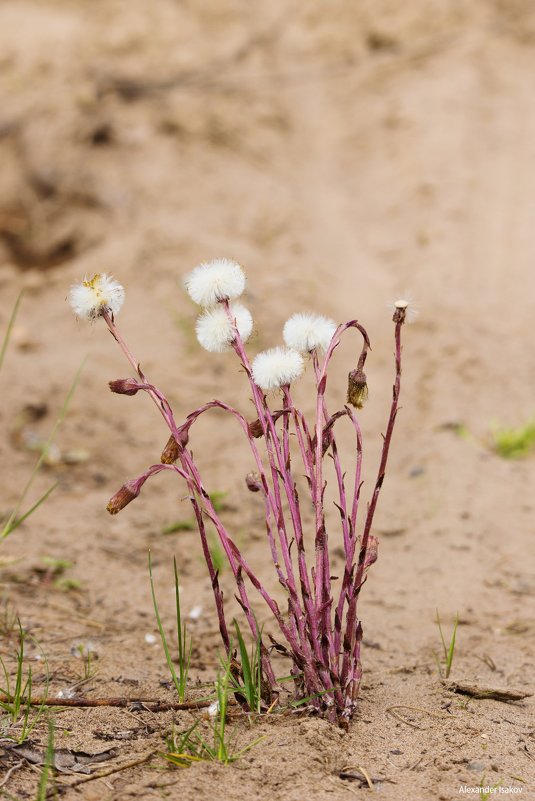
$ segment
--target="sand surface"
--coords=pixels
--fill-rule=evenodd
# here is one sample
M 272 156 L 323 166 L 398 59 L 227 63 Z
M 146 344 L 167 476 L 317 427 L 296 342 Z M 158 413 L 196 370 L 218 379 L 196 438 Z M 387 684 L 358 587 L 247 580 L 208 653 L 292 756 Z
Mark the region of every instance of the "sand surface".
M 167 731 L 192 725 L 192 713 L 103 708 L 65 710 L 56 715 L 56 747 L 93 754 L 113 747 L 107 768 L 155 754 L 145 763 L 65 791 L 66 799 L 310 799 L 448 800 L 463 797 L 459 787 L 490 786 L 532 798 L 535 752 L 532 698 L 514 704 L 454 695 L 440 684 L 435 657 L 442 649 L 435 617 L 438 608 L 448 638 L 457 612 L 460 620 L 451 679 L 534 692 L 534 458 L 503 460 L 490 449 L 492 424 L 520 426 L 533 417 L 535 392 L 535 8 L 529 0 L 302 2 L 245 3 L 239 0 L 188 2 L 5 0 L 0 7 L 0 328 L 3 333 L 19 290 L 26 288 L 1 376 L 1 512 L 12 509 L 36 459 L 28 444 L 47 437 L 83 357 L 81 378 L 56 441 L 60 460 L 40 472 L 28 500 L 59 484 L 46 503 L 0 547 L 0 652 L 10 668 L 17 640 L 12 624 L 16 614 L 32 636 L 27 655 L 48 657 L 51 697 L 84 679 L 83 663 L 70 652 L 77 643 L 94 643 L 96 673 L 77 690 L 89 698 L 130 697 L 175 700 L 164 659 L 152 611 L 147 562 L 150 547 L 165 629 L 173 628 L 173 554 L 179 565 L 184 610 L 203 607 L 190 629 L 194 640 L 191 685 L 215 680 L 220 644 L 210 587 L 195 531 L 161 534 L 170 523 L 191 518 L 184 487 L 171 476 L 157 477 L 117 519 L 106 514 L 106 501 L 122 484 L 156 460 L 168 435 L 149 399 L 111 396 L 105 382 L 131 373 L 103 325 L 76 322 L 65 300 L 70 286 L 87 273 L 111 271 L 128 289 L 118 323 L 145 371 L 167 394 L 179 419 L 216 396 L 249 413 L 248 389 L 234 354 L 218 356 L 201 352 L 193 333 L 196 310 L 181 288 L 182 276 L 201 260 L 225 255 L 240 260 L 249 274 L 246 301 L 256 320 L 250 353 L 278 343 L 288 314 L 308 308 L 342 321 L 357 317 L 369 330 L 373 349 L 367 362 L 370 398 L 361 416 L 365 440 L 365 493 L 373 487 L 390 400 L 393 371 L 393 332 L 388 303 L 411 290 L 420 316 L 404 332 L 402 405 L 375 527 L 381 550 L 362 595 L 364 681 L 358 713 L 348 734 L 305 715 L 274 715 L 253 723 L 231 722 L 239 748 L 261 735 L 266 738 L 231 768 L 204 762 L 187 769 L 167 769 L 161 756 Z M 199 424 L 191 443 L 211 491 L 225 492 L 223 517 L 269 588 L 280 595 L 265 541 L 261 505 L 242 483 L 251 459 L 234 426 L 216 414 Z M 39 774 L 18 754 L 0 755 L 0 789 L 16 799 L 36 799 Z M 354 366 L 353 342 L 338 352 L 329 381 L 332 404 L 344 404 L 346 372 Z M 310 370 L 295 392 L 306 412 L 313 410 Z M 220 578 L 232 617 L 234 587 L 229 569 Z M 47 740 L 44 719 L 31 734 L 34 751 Z M 36 695 L 44 689 L 42 662 L 33 661 Z M 255 606 L 266 630 L 275 633 L 264 605 Z M 43 559 L 70 562 L 60 576 Z M 68 785 L 86 774 L 62 773 L 57 784 Z M 349 434 L 340 443 L 345 459 L 353 458 Z M 335 544 L 338 512 L 327 513 Z

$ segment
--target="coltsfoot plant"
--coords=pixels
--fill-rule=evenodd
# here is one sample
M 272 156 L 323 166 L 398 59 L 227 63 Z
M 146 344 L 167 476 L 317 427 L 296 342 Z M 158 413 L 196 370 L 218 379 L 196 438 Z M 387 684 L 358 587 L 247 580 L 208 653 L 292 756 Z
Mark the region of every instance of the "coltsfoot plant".
M 401 330 L 409 312 L 406 299 L 394 303 L 395 380 L 378 473 L 369 502 L 363 511 L 361 502 L 362 442 L 359 414 L 368 394 L 364 368 L 370 344 L 366 331 L 356 319 L 339 325 L 316 314 L 295 314 L 284 324 L 284 345 L 262 352 L 251 361 L 244 347 L 253 329 L 251 313 L 237 300 L 245 289 L 245 273 L 235 261 L 221 259 L 199 265 L 185 278 L 185 287 L 193 301 L 203 307 L 195 328 L 200 346 L 211 352 L 235 351 L 249 384 L 254 411 L 251 419 L 220 399 L 203 404 L 179 424 L 164 393 L 149 381 L 116 326 L 116 316 L 124 301 L 124 288 L 108 275 L 98 274 L 71 288 L 70 301 L 76 315 L 90 320 L 103 319 L 137 376 L 110 381 L 110 391 L 130 396 L 145 391 L 155 403 L 169 430 L 169 439 L 158 462 L 137 477 L 127 481 L 111 499 L 106 509 L 114 516 L 138 496 L 144 484 L 161 471 L 172 471 L 186 484 L 211 582 L 221 635 L 227 652 L 232 650 L 224 603 L 206 529 L 207 520 L 213 525 L 236 584 L 237 596 L 255 642 L 261 638 L 250 599 L 251 588 L 264 599 L 280 632 L 273 646 L 290 660 L 296 702 L 306 699 L 316 712 L 343 725 L 354 715 L 362 675 L 361 660 L 362 627 L 357 606 L 367 572 L 377 557 L 378 540 L 372 533 L 372 524 L 384 478 L 397 413 L 401 378 Z M 197 418 L 212 409 L 223 410 L 240 427 L 250 449 L 251 470 L 246 477 L 247 488 L 262 497 L 265 513 L 266 545 L 288 606 L 284 612 L 253 569 L 222 521 L 188 444 Z M 326 395 L 329 366 L 343 335 L 354 329 L 363 341 L 348 378 L 347 405 L 332 414 L 328 409 Z M 345 563 L 338 593 L 333 585 L 329 536 L 325 521 L 325 494 L 324 457 L 332 457 Z M 348 487 L 336 442 L 335 425 L 343 416 L 349 419 L 354 432 L 356 457 L 354 474 Z M 310 362 L 315 398 L 315 419 L 309 423 L 294 403 L 290 387 L 304 372 L 305 358 Z M 261 644 L 263 702 L 271 706 L 279 691 L 267 646 Z M 305 526 L 301 504 L 314 509 L 314 522 Z M 299 496 L 296 480 L 305 473 L 305 498 Z

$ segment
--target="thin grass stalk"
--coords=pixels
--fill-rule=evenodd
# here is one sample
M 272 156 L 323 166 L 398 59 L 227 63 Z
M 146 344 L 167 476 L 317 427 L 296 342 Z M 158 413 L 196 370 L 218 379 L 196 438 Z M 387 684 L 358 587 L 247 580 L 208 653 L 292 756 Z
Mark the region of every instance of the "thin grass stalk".
M 0 370 L 1 370 L 9 343 L 22 298 L 24 294 L 24 288 L 19 293 L 15 301 L 0 349 Z

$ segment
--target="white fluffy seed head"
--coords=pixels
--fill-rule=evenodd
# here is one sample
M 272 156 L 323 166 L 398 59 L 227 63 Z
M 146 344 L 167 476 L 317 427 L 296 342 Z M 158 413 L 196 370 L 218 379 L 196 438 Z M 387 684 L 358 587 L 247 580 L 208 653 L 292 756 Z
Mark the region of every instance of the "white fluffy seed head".
M 301 352 L 309 352 L 316 350 L 326 351 L 337 327 L 334 321 L 321 315 L 309 313 L 298 313 L 291 316 L 284 325 L 283 334 L 284 340 L 287 346 Z
M 90 279 L 86 276 L 82 282 L 71 287 L 69 295 L 69 302 L 76 316 L 90 320 L 94 320 L 105 313 L 117 314 L 121 308 L 125 297 L 125 290 L 111 275 L 103 274 L 95 274 Z
M 245 287 L 245 274 L 238 263 L 229 259 L 217 259 L 212 261 L 203 263 L 194 268 L 184 279 L 185 288 L 194 302 L 204 307 L 211 307 L 219 301 L 238 298 L 243 292 Z
M 300 376 L 304 368 L 304 362 L 302 356 L 297 351 L 290 348 L 276 347 L 269 350 L 262 352 L 255 357 L 252 364 L 252 371 L 254 382 L 264 391 L 270 391 L 288 385 Z
M 202 347 L 208 351 L 221 353 L 228 350 L 235 336 L 234 328 L 225 307 L 219 303 L 218 305 L 204 311 L 198 318 L 196 324 L 196 332 L 197 338 Z M 252 332 L 253 322 L 250 312 L 240 303 L 230 304 L 230 314 L 236 323 L 236 327 L 243 341 L 246 342 Z

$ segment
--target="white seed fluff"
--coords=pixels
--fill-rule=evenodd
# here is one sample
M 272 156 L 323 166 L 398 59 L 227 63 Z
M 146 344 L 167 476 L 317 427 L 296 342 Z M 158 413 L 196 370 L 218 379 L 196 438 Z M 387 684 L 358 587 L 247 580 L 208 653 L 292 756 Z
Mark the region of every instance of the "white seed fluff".
M 407 292 L 404 296 L 397 299 L 391 304 L 389 304 L 389 307 L 394 313 L 398 308 L 406 311 L 405 321 L 409 324 L 415 320 L 419 313 L 418 309 L 416 308 L 412 297 L 412 293 Z
M 265 392 L 288 385 L 300 376 L 304 368 L 304 362 L 302 357 L 297 351 L 290 348 L 276 347 L 258 354 L 252 364 L 252 371 L 254 382 Z
M 197 338 L 202 347 L 208 351 L 220 353 L 228 350 L 235 336 L 234 329 L 224 305 L 218 305 L 210 309 L 205 310 L 198 318 L 196 324 L 196 332 Z M 236 323 L 237 330 L 245 343 L 252 332 L 253 320 L 249 311 L 240 303 L 230 304 L 230 312 Z
M 194 268 L 184 279 L 185 288 L 194 302 L 204 307 L 211 307 L 219 301 L 227 299 L 235 299 L 243 293 L 245 286 L 245 275 L 239 264 L 229 259 L 218 259 L 203 263 Z
M 219 700 L 215 700 L 215 701 L 211 703 L 207 710 L 208 714 L 211 718 L 215 718 L 219 713 L 220 709 Z
M 287 346 L 301 352 L 308 352 L 316 350 L 326 351 L 329 345 L 337 327 L 334 321 L 321 315 L 309 313 L 298 313 L 293 315 L 286 321 L 283 331 L 283 337 Z
M 90 320 L 94 320 L 106 312 L 116 315 L 122 307 L 125 296 L 125 289 L 112 276 L 105 274 L 96 274 L 91 278 L 85 277 L 82 282 L 71 287 L 69 295 L 69 302 L 76 316 Z

